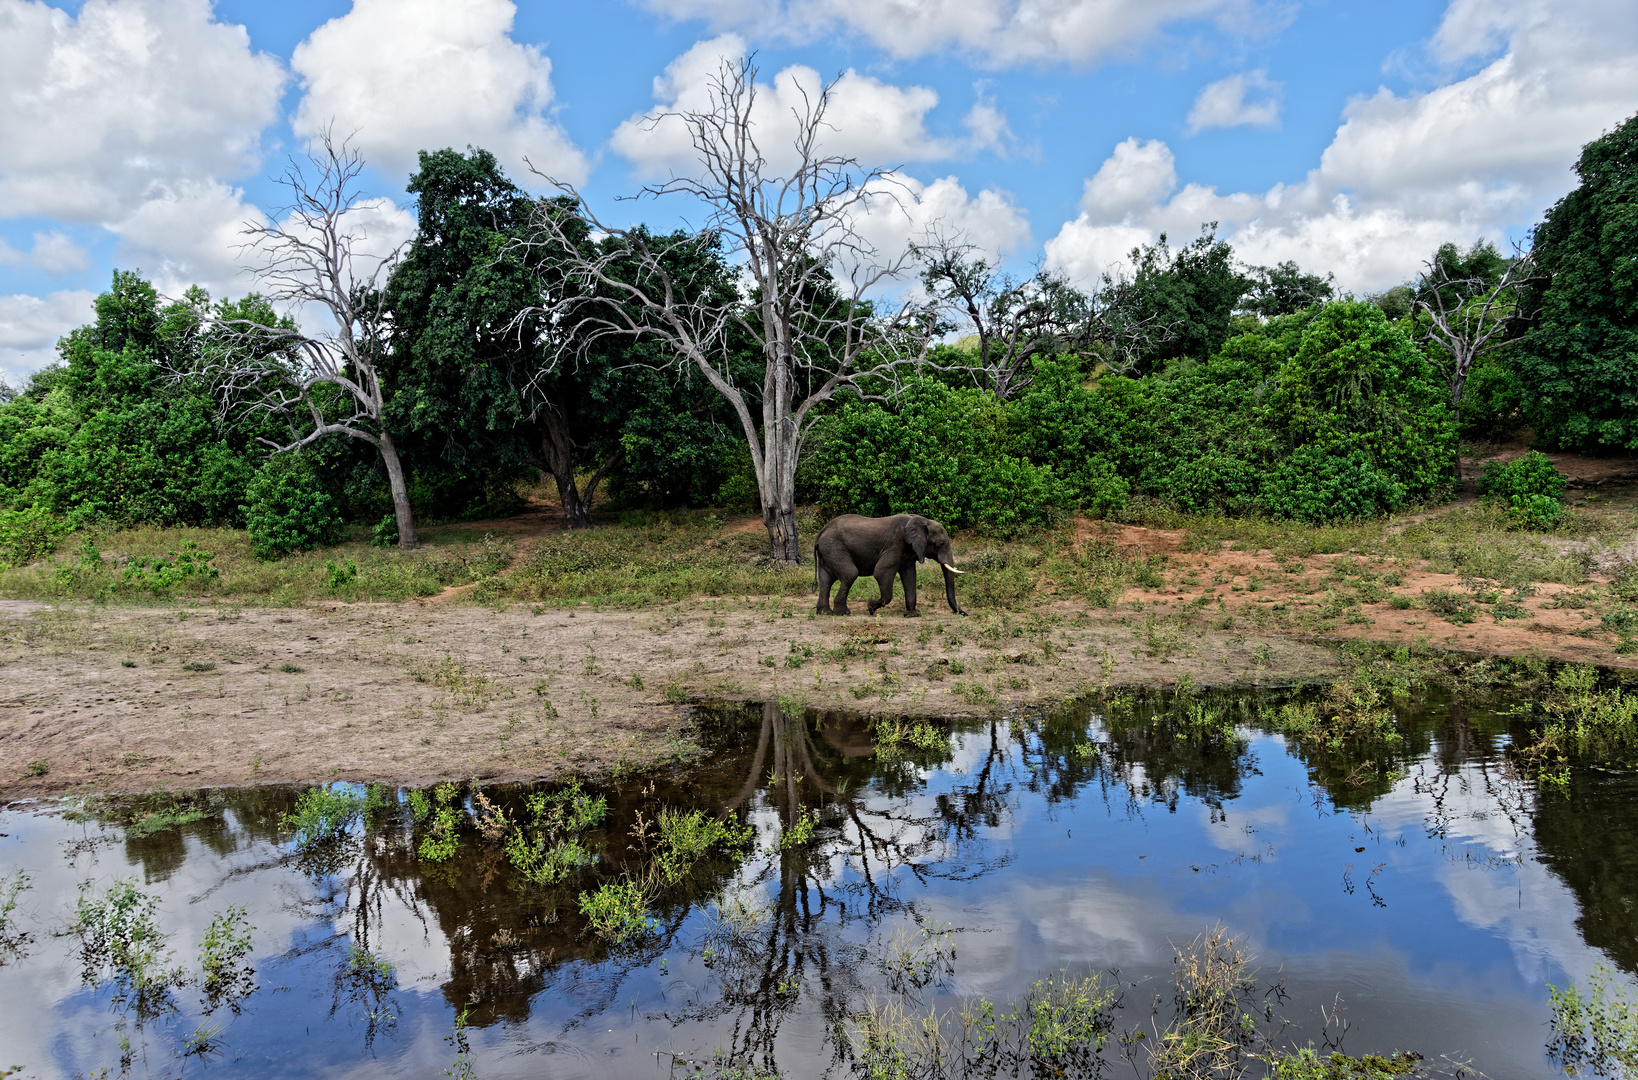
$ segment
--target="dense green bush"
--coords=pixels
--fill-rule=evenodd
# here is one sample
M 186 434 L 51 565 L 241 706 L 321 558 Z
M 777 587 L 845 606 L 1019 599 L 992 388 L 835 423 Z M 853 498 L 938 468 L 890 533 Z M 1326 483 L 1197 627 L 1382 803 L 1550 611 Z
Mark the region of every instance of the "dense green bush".
M 115 272 L 112 288 L 95 300 L 96 321 L 73 331 L 58 344 L 62 363 L 37 374 L 15 399 L 0 405 L 0 506 L 34 507 L 74 522 L 109 521 L 124 524 L 237 524 L 246 486 L 254 470 L 253 430 L 224 431 L 218 423 L 214 402 L 197 388 L 167 378 L 161 363 L 186 355 L 198 322 L 184 305 L 163 306 L 154 288 L 135 274 Z M 253 299 L 236 306 L 246 315 L 263 311 Z
M 1003 533 L 1045 524 L 1066 493 L 1050 466 L 1036 465 L 1007 453 L 1007 415 L 991 393 L 976 389 L 954 389 L 933 380 L 917 378 L 894 401 L 892 411 L 872 401 L 845 405 L 830 421 L 815 463 L 822 503 L 832 512 L 853 512 L 873 516 L 916 512 L 955 527 L 983 525 Z
M 13 566 L 24 565 L 36 559 L 52 553 L 59 538 L 69 532 L 72 528 L 38 507 L 17 511 L 0 510 L 0 570 Z
M 1509 462 L 1491 461 L 1484 466 L 1479 482 L 1479 490 L 1482 495 L 1507 506 L 1514 497 L 1544 496 L 1556 501 L 1562 498 L 1567 477 L 1558 472 L 1546 455 L 1537 451 L 1531 451 Z
M 269 459 L 251 482 L 247 492 L 248 500 L 243 510 L 254 553 L 258 559 L 273 560 L 290 553 L 335 543 L 342 537 L 343 523 L 330 496 L 320 486 L 309 461 L 297 454 L 282 454 Z

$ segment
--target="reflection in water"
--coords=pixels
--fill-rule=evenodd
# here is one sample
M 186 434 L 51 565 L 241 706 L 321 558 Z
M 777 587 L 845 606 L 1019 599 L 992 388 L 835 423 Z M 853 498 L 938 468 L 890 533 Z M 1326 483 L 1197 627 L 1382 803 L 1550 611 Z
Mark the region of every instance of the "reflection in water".
M 530 885 L 469 821 L 453 860 L 431 864 L 416 854 L 424 830 L 405 809 L 377 815 L 347 839 L 293 853 L 277 827 L 297 793 L 267 788 L 217 793 L 189 804 L 207 816 L 138 836 L 139 811 L 104 809 L 111 827 L 13 808 L 0 826 L 0 876 L 21 867 L 33 880 L 34 943 L 0 970 L 0 1044 L 24 1048 L 31 1074 L 68 1076 L 106 1067 L 160 1075 L 179 1066 L 296 1076 L 339 1066 L 441 1072 L 462 1047 L 461 1067 L 492 1075 L 607 1075 L 738 1064 L 801 1077 L 856 1068 L 858 1019 L 892 1000 L 907 1015 L 960 1008 L 982 994 L 1002 1005 L 1060 969 L 1073 978 L 1116 967 L 1129 1004 L 1163 992 L 1175 947 L 1220 921 L 1245 937 L 1289 995 L 1294 1045 L 1325 1037 L 1317 1004 L 1346 1003 L 1352 1049 L 1465 1053 L 1492 1077 L 1552 1075 L 1541 1053 L 1546 981 L 1583 974 L 1605 955 L 1629 974 L 1638 960 L 1634 791 L 1628 777 L 1579 775 L 1566 796 L 1537 796 L 1505 759 L 1509 720 L 1488 703 L 1426 695 L 1398 707 L 1400 741 L 1371 749 L 1290 744 L 1261 726 L 1277 694 L 1150 696 L 929 727 L 890 739 L 854 714 L 786 714 L 776 703 L 701 711 L 701 760 L 606 786 L 607 818 L 586 840 L 594 865 L 554 886 Z M 192 956 L 213 915 L 241 903 L 255 927 L 255 991 L 232 1009 L 208 1015 L 180 997 L 165 1016 L 133 1014 L 112 983 L 80 980 L 71 936 L 53 938 L 81 881 L 108 882 L 132 872 L 162 901 L 157 915 L 177 956 Z M 665 808 L 696 809 L 754 826 L 755 845 L 703 855 L 675 882 L 655 875 L 655 823 Z M 592 933 L 580 900 L 603 883 L 644 882 L 652 931 L 615 945 Z M 1208 739 L 1180 718 L 1194 705 L 1235 721 Z M 519 821 L 528 790 L 484 789 L 497 811 Z M 198 1053 L 199 1030 L 221 1028 Z

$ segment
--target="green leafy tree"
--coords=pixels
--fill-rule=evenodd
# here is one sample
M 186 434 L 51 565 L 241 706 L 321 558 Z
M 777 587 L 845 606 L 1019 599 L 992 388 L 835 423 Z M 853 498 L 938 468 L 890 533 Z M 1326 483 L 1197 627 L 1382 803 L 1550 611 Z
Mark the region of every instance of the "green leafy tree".
M 1533 322 L 1511 360 L 1529 391 L 1525 410 L 1539 441 L 1545 445 L 1609 450 L 1638 448 L 1638 258 L 1638 115 L 1585 146 L 1575 168 L 1581 184 L 1553 206 L 1532 232 L 1532 252 L 1540 278 L 1525 292 L 1520 305 Z
M 1306 273 L 1293 261 L 1288 260 L 1273 267 L 1257 266 L 1246 268 L 1247 290 L 1240 303 L 1242 310 L 1267 318 L 1293 314 L 1335 298 L 1334 275 L 1328 274 L 1324 277 Z
M 606 339 L 578 350 L 570 363 L 557 363 L 561 345 L 574 342 L 575 327 L 546 320 L 538 300 L 573 287 L 565 275 L 566 249 L 595 246 L 561 200 L 540 206 L 508 179 L 489 151 L 425 151 L 408 188 L 418 196 L 419 229 L 388 288 L 396 330 L 393 349 L 384 365 L 396 388 L 388 416 L 406 434 L 406 451 L 419 473 L 482 488 L 526 465 L 550 474 L 556 482 L 568 528 L 590 527 L 596 492 L 606 481 L 628 502 L 675 503 L 702 501 L 716 492 L 724 431 L 716 418 L 717 396 L 699 378 L 667 380 L 652 368 L 667 361 L 650 343 Z M 724 284 L 730 275 L 711 249 L 682 236 L 660 238 L 644 233 L 655 246 L 669 246 L 671 259 L 697 262 L 678 276 Z M 562 217 L 562 235 L 554 242 L 532 242 L 536 212 Z
M 254 428 L 222 428 L 213 400 L 194 384 L 175 380 L 169 372 L 194 354 L 200 327 L 194 311 L 210 303 L 204 291 L 193 288 L 182 303 L 165 304 L 138 272 L 115 271 L 110 289 L 94 301 L 95 319 L 59 341 L 60 363 L 37 374 L 16 397 L 0 406 L 0 503 L 17 509 L 33 507 L 78 521 L 105 521 L 126 524 L 238 524 L 245 489 L 259 462 Z M 260 301 L 251 298 L 219 307 L 236 311 L 256 308 Z
M 1202 359 L 1216 352 L 1232 334 L 1232 315 L 1253 283 L 1235 267 L 1231 245 L 1216 237 L 1216 222 L 1203 226 L 1201 235 L 1184 247 L 1172 251 L 1164 233 L 1155 244 L 1134 248 L 1130 254 L 1134 269 L 1125 302 L 1131 312 L 1129 321 L 1167 329 L 1165 335 L 1153 334 L 1142 365 L 1150 370 L 1169 360 L 1185 357 Z M 1106 273 L 1103 290 L 1120 289 L 1122 281 Z

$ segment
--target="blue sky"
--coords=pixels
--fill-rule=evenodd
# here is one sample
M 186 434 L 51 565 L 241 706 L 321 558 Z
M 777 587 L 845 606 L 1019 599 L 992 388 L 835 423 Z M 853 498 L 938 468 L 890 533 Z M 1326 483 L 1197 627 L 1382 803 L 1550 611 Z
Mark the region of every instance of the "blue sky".
M 1456 0 L 1448 3 L 1228 0 L 656 0 L 596 5 L 500 0 L 220 0 L 98 0 L 49 6 L 37 0 L 0 2 L 0 375 L 15 383 L 52 358 L 55 339 L 82 321 L 113 268 L 140 268 L 171 294 L 197 281 L 219 296 L 253 290 L 234 249 L 242 222 L 277 212 L 281 192 L 269 179 L 325 119 L 356 136 L 371 163 L 370 190 L 383 199 L 372 225 L 385 248 L 405 236 L 412 220 L 403 186 L 418 149 L 473 143 L 494 150 L 521 181 L 523 155 L 578 183 L 601 212 L 668 225 L 687 214 L 681 205 L 614 203 L 646 179 L 688 165 L 675 140 L 633 122 L 656 107 L 694 102 L 719 59 L 754 49 L 771 98 L 785 85 L 841 75 L 834 140 L 869 166 L 897 167 L 920 202 L 900 219 L 874 223 L 884 243 L 902 243 L 936 220 L 1023 269 L 1039 261 L 1090 284 L 1132 246 L 1164 232 L 1183 240 L 1214 219 L 1249 263 L 1292 259 L 1361 293 L 1404 280 L 1439 241 L 1515 240 L 1570 186 L 1576 149 L 1638 108 L 1638 7 L 1627 0 Z

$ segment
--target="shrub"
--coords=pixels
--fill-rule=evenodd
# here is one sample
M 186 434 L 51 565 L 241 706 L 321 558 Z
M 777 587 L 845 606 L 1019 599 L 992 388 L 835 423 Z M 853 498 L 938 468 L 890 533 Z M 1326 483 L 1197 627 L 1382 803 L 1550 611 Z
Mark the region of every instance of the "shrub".
M 0 509 L 0 569 L 25 564 L 52 553 L 59 538 L 71 531 L 71 526 L 60 521 L 38 506 L 27 510 L 13 511 Z
M 343 523 L 330 496 L 320 488 L 311 465 L 301 457 L 288 454 L 272 457 L 251 481 L 247 493 L 248 502 L 243 508 L 254 555 L 264 561 L 278 559 L 289 553 L 336 543 L 342 537 Z
M 1543 495 L 1514 495 L 1506 511 L 1510 523 L 1513 527 L 1530 531 L 1549 531 L 1557 525 L 1564 515 L 1564 508 L 1559 500 Z
M 384 804 L 386 797 L 374 786 L 363 792 L 341 788 L 317 787 L 304 792 L 298 799 L 295 811 L 284 816 L 281 824 L 295 834 L 296 847 L 301 848 L 317 842 L 338 837 L 356 820 L 367 812 Z
M 1261 503 L 1270 514 L 1309 522 L 1365 518 L 1395 511 L 1406 505 L 1406 491 L 1402 484 L 1376 467 L 1365 453 L 1356 452 L 1343 456 L 1332 455 L 1321 445 L 1311 444 L 1300 448 L 1278 466 L 1265 480 Z
M 613 945 L 649 933 L 657 924 L 647 913 L 641 888 L 635 882 L 624 881 L 604 884 L 594 893 L 579 893 L 578 903 L 581 913 L 586 917 L 597 934 Z
M 1479 493 L 1508 507 L 1514 498 L 1538 496 L 1557 501 L 1562 499 L 1567 477 L 1558 472 L 1546 455 L 1537 451 L 1532 451 L 1510 462 L 1488 461 L 1482 471 L 1479 483 Z
M 1006 535 L 1048 523 L 1068 492 L 1050 467 L 1037 466 L 1007 451 L 1005 414 L 991 393 L 976 389 L 952 389 L 931 379 L 917 378 L 893 402 L 893 411 L 873 402 L 848 403 L 828 423 L 816 463 L 822 502 L 832 511 L 881 516 L 902 513 L 920 513 L 953 527 L 983 525 Z

